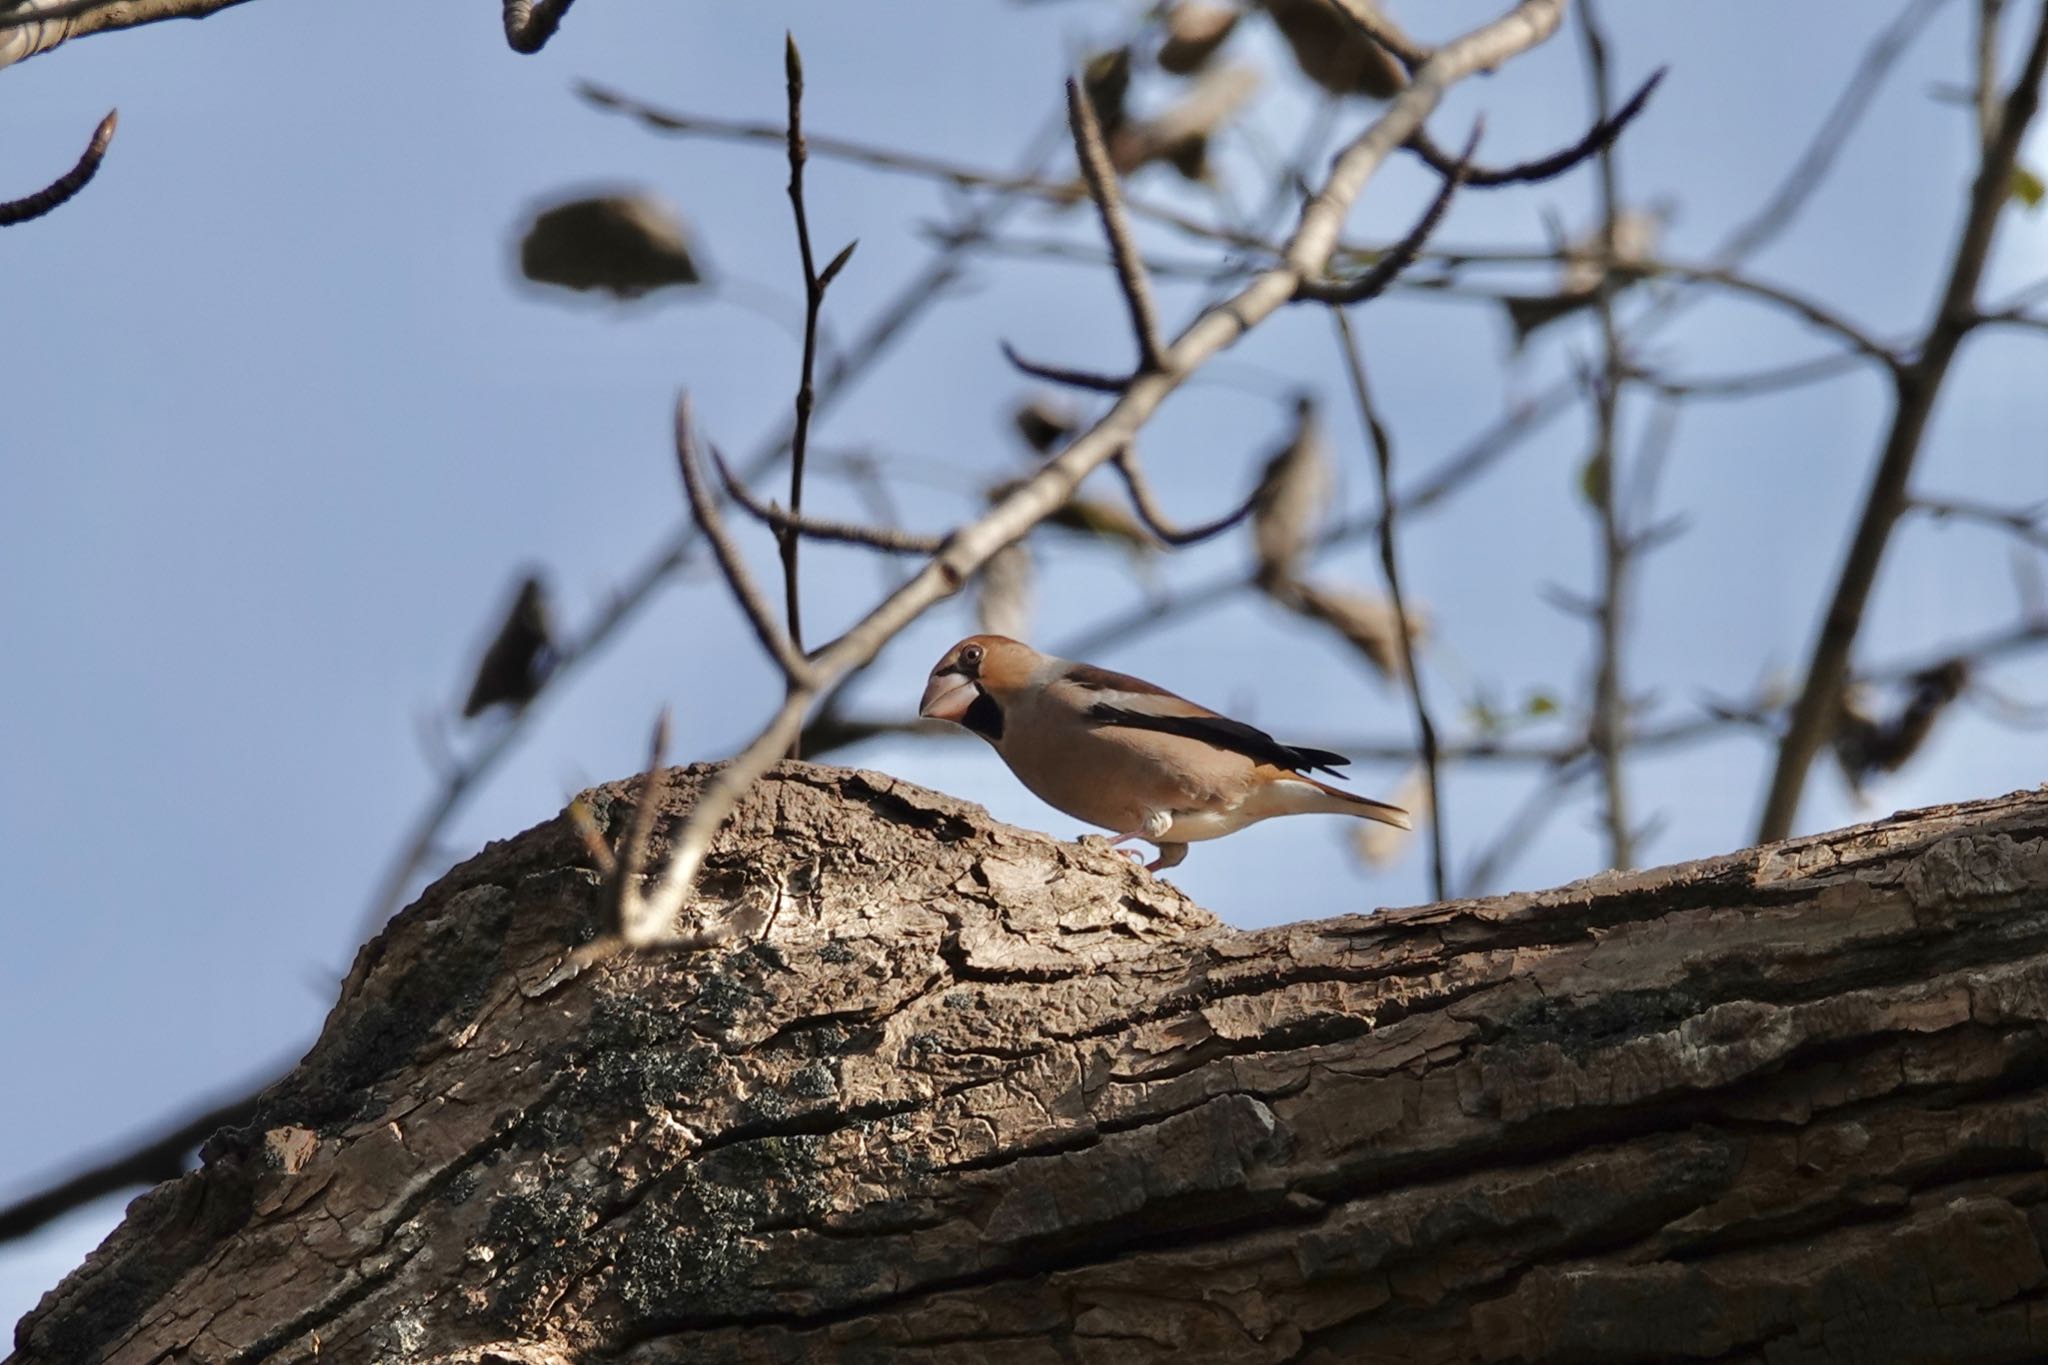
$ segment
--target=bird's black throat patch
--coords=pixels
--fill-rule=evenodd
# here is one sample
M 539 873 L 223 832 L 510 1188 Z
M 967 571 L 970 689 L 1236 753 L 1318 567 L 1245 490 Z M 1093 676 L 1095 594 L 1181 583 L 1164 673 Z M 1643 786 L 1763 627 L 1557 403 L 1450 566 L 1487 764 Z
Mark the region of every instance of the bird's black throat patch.
M 975 699 L 961 716 L 959 724 L 993 742 L 999 740 L 1004 732 L 1004 722 L 1001 710 L 989 695 L 977 686 Z

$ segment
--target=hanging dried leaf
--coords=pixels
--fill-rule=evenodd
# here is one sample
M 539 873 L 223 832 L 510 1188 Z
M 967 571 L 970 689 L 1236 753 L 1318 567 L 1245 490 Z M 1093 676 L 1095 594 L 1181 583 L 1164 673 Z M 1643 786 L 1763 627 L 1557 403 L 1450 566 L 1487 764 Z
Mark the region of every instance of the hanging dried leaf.
M 1186 1 L 1172 6 L 1164 18 L 1166 38 L 1158 54 L 1158 65 L 1166 72 L 1177 75 L 1189 75 L 1204 66 L 1232 33 L 1241 15 L 1237 9 Z
M 1320 528 L 1332 491 L 1332 471 L 1312 398 L 1304 397 L 1297 401 L 1295 430 L 1286 444 L 1266 462 L 1253 498 L 1252 527 L 1260 581 L 1268 585 L 1292 580 Z
M 1424 769 L 1419 766 L 1407 770 L 1387 800 L 1409 812 L 1413 828 L 1405 829 L 1375 821 L 1356 821 L 1351 831 L 1350 840 L 1353 853 L 1368 869 L 1384 869 L 1400 857 L 1415 838 L 1415 832 L 1433 817 Z
M 1132 74 L 1132 50 L 1127 46 L 1094 54 L 1082 65 L 1082 87 L 1105 137 L 1110 137 L 1128 121 L 1127 103 Z
M 521 582 L 500 627 L 482 656 L 470 691 L 462 709 L 463 718 L 473 718 L 495 705 L 506 705 L 515 711 L 527 705 L 543 686 L 556 660 L 548 595 L 544 582 L 537 574 L 528 574 Z
M 1330 625 L 1355 647 L 1383 679 L 1398 681 L 1405 678 L 1404 657 L 1399 634 L 1400 624 L 1391 600 L 1362 592 L 1295 581 L 1283 600 L 1305 615 Z M 1408 606 L 1406 627 L 1411 645 L 1419 645 L 1428 635 L 1427 615 L 1412 602 Z
M 576 290 L 601 290 L 622 299 L 636 298 L 659 288 L 700 284 L 702 276 L 692 254 L 688 234 L 680 217 L 664 203 L 643 193 L 573 199 L 539 211 L 521 238 L 521 271 L 528 280 Z
M 1839 700 L 1831 745 L 1853 794 L 1861 800 L 1865 781 L 1875 774 L 1897 772 L 1924 744 L 1941 714 L 1962 694 L 1970 680 L 1970 668 L 1966 659 L 1955 658 L 1916 674 L 1906 682 L 1906 694 L 1897 711 L 1887 719 L 1879 717 L 1868 689 L 1852 685 L 1845 688 Z
M 1260 83 L 1259 73 L 1248 65 L 1219 67 L 1203 74 L 1180 101 L 1155 118 L 1130 123 L 1108 138 L 1111 160 L 1119 173 L 1127 175 L 1146 164 L 1165 161 L 1190 180 L 1207 176 L 1207 149 L 1210 138 L 1251 101 Z
M 1398 61 L 1342 14 L 1331 0 L 1264 0 L 1265 7 L 1287 42 L 1301 72 L 1333 96 L 1359 94 L 1378 99 L 1390 99 L 1407 86 L 1406 74 Z M 1371 0 L 1351 0 L 1363 6 L 1377 8 Z
M 1575 240 L 1565 249 L 1557 291 L 1546 294 L 1504 297 L 1503 302 L 1518 347 L 1540 327 L 1592 305 L 1610 266 L 1598 231 Z M 1657 205 L 1650 208 L 1626 210 L 1616 216 L 1612 267 L 1619 280 L 1632 280 L 1653 259 L 1670 212 L 1668 205 Z
M 1023 542 L 1016 542 L 998 551 L 984 566 L 979 576 L 976 604 L 978 624 L 982 632 L 1002 635 L 1021 640 L 1029 639 L 1033 600 L 1034 565 L 1030 552 Z
M 1013 411 L 1012 419 L 1017 431 L 1032 448 L 1041 455 L 1049 455 L 1065 445 L 1079 428 L 1079 417 L 1072 409 L 1047 397 L 1038 396 L 1020 405 Z
M 1116 503 L 1075 494 L 1039 524 L 1114 542 L 1124 549 L 1148 555 L 1158 548 L 1155 541 L 1135 517 Z M 988 493 L 992 503 L 1006 497 L 1022 484 L 1023 480 L 1011 480 L 993 486 Z

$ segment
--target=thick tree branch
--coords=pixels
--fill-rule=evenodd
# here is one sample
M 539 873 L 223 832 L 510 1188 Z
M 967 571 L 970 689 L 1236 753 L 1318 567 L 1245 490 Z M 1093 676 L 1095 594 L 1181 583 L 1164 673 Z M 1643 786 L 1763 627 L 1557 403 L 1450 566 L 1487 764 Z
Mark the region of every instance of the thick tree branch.
M 2037 793 L 1926 812 L 1660 871 L 1605 875 L 1553 891 L 1236 931 L 1105 850 L 995 825 L 977 808 L 873 774 L 784 764 L 740 807 L 706 862 L 706 900 L 762 924 L 750 947 L 688 954 L 585 954 L 605 908 L 580 837 L 564 818 L 490 847 L 431 889 L 356 964 L 316 1046 L 240 1126 L 206 1143 L 204 1166 L 141 1197 L 103 1247 L 21 1323 L 13 1365 L 265 1359 L 294 1365 L 906 1360 L 963 1365 L 1070 1357 L 1126 1363 L 1658 1359 L 1756 1357 L 1815 1331 L 1841 1359 L 2034 1360 L 2048 1283 L 2031 1214 L 2048 1196 L 2037 1145 L 2048 1012 L 2048 799 Z M 667 780 L 653 838 L 680 826 L 711 772 L 697 767 Z M 620 783 L 579 798 L 614 833 L 646 799 Z

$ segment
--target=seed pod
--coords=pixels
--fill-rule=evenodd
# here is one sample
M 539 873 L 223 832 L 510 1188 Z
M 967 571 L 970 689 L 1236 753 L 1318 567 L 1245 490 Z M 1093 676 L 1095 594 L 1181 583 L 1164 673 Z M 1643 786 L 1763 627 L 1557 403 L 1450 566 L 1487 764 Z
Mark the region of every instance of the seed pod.
M 1424 771 L 1420 766 L 1407 770 L 1396 786 L 1388 801 L 1410 813 L 1412 828 L 1402 828 L 1373 821 L 1357 821 L 1351 832 L 1352 853 L 1369 869 L 1386 868 L 1403 854 L 1424 822 L 1433 818 Z
M 1079 419 L 1072 409 L 1041 396 L 1021 404 L 1012 412 L 1012 419 L 1017 431 L 1032 448 L 1041 455 L 1050 455 L 1067 443 L 1079 426 Z

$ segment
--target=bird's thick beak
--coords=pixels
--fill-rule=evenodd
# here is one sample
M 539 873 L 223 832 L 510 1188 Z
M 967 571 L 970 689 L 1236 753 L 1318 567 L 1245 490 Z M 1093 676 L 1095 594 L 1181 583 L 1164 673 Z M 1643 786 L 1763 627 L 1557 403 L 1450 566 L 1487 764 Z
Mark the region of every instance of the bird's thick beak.
M 949 671 L 935 674 L 929 680 L 920 702 L 919 717 L 958 722 L 964 716 L 975 699 L 976 685 L 959 672 Z

